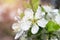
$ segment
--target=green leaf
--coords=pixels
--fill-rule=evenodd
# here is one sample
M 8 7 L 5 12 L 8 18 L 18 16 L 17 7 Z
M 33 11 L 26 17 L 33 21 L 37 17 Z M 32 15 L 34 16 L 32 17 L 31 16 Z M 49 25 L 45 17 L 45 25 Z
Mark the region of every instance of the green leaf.
M 41 10 L 42 12 L 46 12 L 44 8 L 41 6 Z
M 52 21 L 49 21 L 46 26 L 46 30 L 49 32 L 53 32 L 58 30 L 59 28 L 60 30 L 60 26 L 56 23 Z
M 31 5 L 25 1 L 23 1 L 23 6 L 26 8 L 31 8 Z
M 25 15 L 24 13 L 21 13 L 20 16 L 21 20 Z
M 30 0 L 30 3 L 32 8 L 35 13 L 37 9 L 38 9 L 39 1 L 40 0 Z
M 32 27 L 28 30 L 27 35 L 27 37 L 32 37 L 30 36 L 34 34 L 31 33 L 31 29 Z

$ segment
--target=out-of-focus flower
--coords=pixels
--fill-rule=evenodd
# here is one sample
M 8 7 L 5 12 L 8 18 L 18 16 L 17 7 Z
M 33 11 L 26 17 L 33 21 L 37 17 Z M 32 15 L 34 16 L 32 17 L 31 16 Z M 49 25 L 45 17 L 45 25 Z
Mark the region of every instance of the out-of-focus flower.
M 13 29 L 15 33 L 17 33 L 15 37 L 15 39 L 17 39 L 22 35 L 24 31 L 22 31 L 19 23 L 15 23 L 12 25 L 12 29 Z
M 13 32 L 17 32 L 21 30 L 20 28 L 20 24 L 19 23 L 15 23 L 11 26 L 14 26 L 11 28 L 15 31 Z

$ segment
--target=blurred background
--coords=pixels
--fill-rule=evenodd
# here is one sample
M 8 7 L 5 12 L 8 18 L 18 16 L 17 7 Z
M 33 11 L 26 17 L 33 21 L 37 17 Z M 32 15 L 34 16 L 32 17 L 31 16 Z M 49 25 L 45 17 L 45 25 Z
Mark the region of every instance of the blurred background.
M 17 7 L 18 8 L 22 9 L 22 0 L 0 0 L 0 40 L 13 40 L 13 35 L 14 37 L 13 32 L 13 31 L 11 27 L 12 25 L 15 21 L 14 17 L 15 17 L 17 13 L 16 9 L 17 11 Z
M 0 40 L 14 40 L 13 37 L 14 39 L 13 31 L 11 27 L 14 22 L 16 22 L 14 18 L 17 14 L 17 9 L 20 8 L 22 10 L 24 10 L 23 3 L 24 0 L 0 0 Z M 44 5 L 52 5 L 57 8 L 59 7 L 56 5 L 54 5 L 56 0 L 41 0 L 41 4 Z M 30 0 L 25 0 L 27 2 Z M 57 3 L 60 5 L 58 1 Z

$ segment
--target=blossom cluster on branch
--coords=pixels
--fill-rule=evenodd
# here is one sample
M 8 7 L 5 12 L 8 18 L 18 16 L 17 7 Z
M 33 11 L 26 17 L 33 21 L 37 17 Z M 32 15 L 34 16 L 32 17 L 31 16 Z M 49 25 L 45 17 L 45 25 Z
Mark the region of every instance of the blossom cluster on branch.
M 43 5 L 45 6 L 40 5 L 40 7 L 38 3 L 39 3 L 37 0 L 31 0 L 30 3 L 29 8 L 27 8 L 23 11 L 22 11 L 18 8 L 17 12 L 18 12 L 19 15 L 14 18 L 18 21 L 12 25 L 12 30 L 13 28 L 14 32 L 16 32 L 15 40 L 16 39 L 17 39 L 23 35 L 24 33 L 28 34 L 24 36 L 31 37 L 34 35 L 36 36 L 37 34 L 42 34 L 41 33 L 41 31 L 45 29 L 47 31 L 46 34 L 48 35 L 49 33 L 49 40 L 52 34 L 53 36 L 53 32 L 58 31 L 60 28 L 60 14 L 59 9 L 54 9 L 53 7 L 46 5 L 47 6 Z M 36 3 L 36 1 L 37 1 L 37 2 Z M 26 4 L 26 6 L 27 6 L 27 5 Z M 41 35 L 38 35 L 39 36 Z

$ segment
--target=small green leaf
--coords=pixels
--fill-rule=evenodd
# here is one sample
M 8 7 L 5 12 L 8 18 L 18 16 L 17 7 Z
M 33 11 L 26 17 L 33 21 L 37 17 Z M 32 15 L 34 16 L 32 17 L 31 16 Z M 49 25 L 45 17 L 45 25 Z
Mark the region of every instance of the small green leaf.
M 52 21 L 49 21 L 46 26 L 46 30 L 49 32 L 58 31 L 56 30 L 60 29 L 60 26 L 56 23 Z
M 20 16 L 21 20 L 25 15 L 24 13 L 21 13 Z
M 41 10 L 42 12 L 46 12 L 44 8 L 41 6 Z
M 34 34 L 31 33 L 31 29 L 32 27 L 28 30 L 27 35 L 27 37 L 32 37 L 30 36 Z
M 30 2 L 32 7 L 34 11 L 35 13 L 37 9 L 38 9 L 39 1 L 40 0 L 31 0 L 31 2 Z
M 25 1 L 23 1 L 23 6 L 26 8 L 31 8 L 31 5 Z

